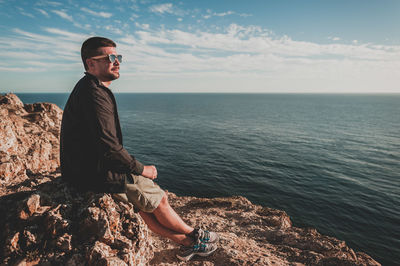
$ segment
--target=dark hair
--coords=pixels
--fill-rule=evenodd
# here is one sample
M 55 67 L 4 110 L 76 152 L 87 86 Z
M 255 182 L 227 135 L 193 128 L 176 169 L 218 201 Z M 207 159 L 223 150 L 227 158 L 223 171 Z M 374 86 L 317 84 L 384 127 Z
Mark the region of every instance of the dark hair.
M 86 71 L 87 69 L 88 71 L 88 67 L 86 63 L 86 59 L 99 55 L 100 55 L 98 49 L 102 47 L 116 47 L 116 46 L 115 42 L 109 39 L 102 37 L 92 37 L 83 42 L 81 49 L 81 57 Z

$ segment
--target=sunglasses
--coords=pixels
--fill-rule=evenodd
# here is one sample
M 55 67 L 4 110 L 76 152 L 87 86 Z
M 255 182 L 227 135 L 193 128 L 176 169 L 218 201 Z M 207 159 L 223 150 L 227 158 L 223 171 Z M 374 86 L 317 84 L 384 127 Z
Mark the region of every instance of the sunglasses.
M 114 63 L 116 59 L 117 59 L 119 63 L 122 63 L 122 55 L 119 55 L 109 54 L 107 55 L 101 55 L 92 57 L 89 59 L 99 59 L 108 57 L 109 61 L 112 63 Z

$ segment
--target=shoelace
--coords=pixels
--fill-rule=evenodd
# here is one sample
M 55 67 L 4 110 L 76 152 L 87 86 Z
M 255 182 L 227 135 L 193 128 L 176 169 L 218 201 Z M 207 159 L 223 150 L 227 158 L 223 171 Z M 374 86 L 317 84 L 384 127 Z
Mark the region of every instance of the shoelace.
M 193 246 L 193 250 L 198 251 L 204 251 L 206 247 L 206 245 L 202 243 L 198 243 L 200 244 L 197 244 Z
M 210 239 L 210 235 L 209 231 L 205 230 L 199 230 L 198 232 L 200 241 L 205 242 L 209 241 Z

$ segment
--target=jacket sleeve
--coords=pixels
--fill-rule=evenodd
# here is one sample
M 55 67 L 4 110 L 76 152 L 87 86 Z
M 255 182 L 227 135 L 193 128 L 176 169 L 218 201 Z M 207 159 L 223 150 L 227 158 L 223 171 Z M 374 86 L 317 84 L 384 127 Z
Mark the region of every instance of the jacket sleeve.
M 92 132 L 91 133 L 97 141 L 96 145 L 102 166 L 109 170 L 121 173 L 131 172 L 137 174 L 142 174 L 144 166 L 132 156 L 128 152 L 120 143 L 117 134 L 115 118 L 116 119 L 114 102 L 108 94 L 100 88 L 91 88 L 85 92 L 87 92 L 85 103 L 83 104 L 85 120 L 88 124 Z

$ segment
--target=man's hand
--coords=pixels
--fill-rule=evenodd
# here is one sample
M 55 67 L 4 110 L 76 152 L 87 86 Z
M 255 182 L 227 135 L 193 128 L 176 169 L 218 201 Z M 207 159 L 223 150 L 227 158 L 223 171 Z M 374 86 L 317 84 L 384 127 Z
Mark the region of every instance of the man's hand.
M 143 173 L 142 171 L 142 176 L 144 176 L 145 177 L 153 180 L 157 178 L 157 170 L 155 166 L 153 165 L 149 165 L 151 166 L 144 166 Z

